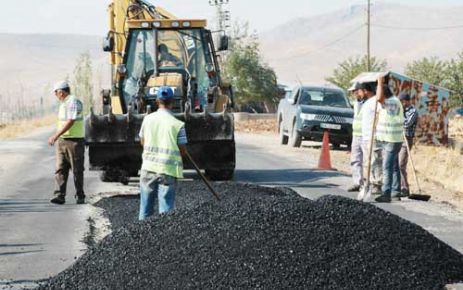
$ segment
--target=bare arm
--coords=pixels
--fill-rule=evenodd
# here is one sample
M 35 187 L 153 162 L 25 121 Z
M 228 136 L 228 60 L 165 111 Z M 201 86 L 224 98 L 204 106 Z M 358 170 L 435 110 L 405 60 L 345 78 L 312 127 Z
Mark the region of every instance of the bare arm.
M 385 94 L 384 90 L 385 78 L 384 76 L 380 76 L 378 79 L 377 84 L 377 89 L 376 93 L 377 99 L 379 103 L 384 104 L 385 100 Z
M 48 139 L 48 142 L 50 146 L 53 146 L 54 144 L 58 139 L 58 138 L 71 128 L 75 122 L 75 120 L 68 120 L 64 127 Z
M 182 156 L 186 156 L 187 152 L 187 148 L 186 145 L 178 145 L 180 152 Z

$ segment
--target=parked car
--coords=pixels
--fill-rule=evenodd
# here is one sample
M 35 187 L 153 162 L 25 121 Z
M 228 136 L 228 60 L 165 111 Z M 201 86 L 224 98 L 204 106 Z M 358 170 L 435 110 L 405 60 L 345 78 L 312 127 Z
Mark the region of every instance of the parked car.
M 338 147 L 342 144 L 351 145 L 352 135 L 353 110 L 344 92 L 340 89 L 328 87 L 300 86 L 293 89 L 291 93 L 285 96 L 285 98 L 280 100 L 277 114 L 280 138 L 280 144 L 289 144 L 293 147 L 300 147 L 302 140 L 322 141 L 324 131 L 328 129 L 330 142 L 334 147 Z

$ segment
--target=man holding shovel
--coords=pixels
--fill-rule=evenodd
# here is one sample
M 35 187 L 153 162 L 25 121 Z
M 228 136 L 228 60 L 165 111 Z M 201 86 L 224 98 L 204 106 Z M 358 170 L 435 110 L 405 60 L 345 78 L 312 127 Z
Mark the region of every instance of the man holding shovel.
M 362 122 L 361 121 L 362 129 L 362 149 L 364 160 L 363 164 L 368 164 L 368 160 L 371 159 L 369 166 L 366 168 L 370 168 L 370 172 L 372 187 L 372 194 L 381 194 L 382 170 L 382 149 L 379 143 L 374 141 L 374 130 L 371 129 L 375 126 L 376 115 L 379 111 L 379 107 L 377 104 L 377 99 L 375 95 L 375 84 L 370 82 L 368 83 L 361 83 L 357 94 L 363 99 L 366 100 L 362 106 L 361 110 Z M 365 191 L 370 191 L 370 188 L 361 190 L 361 191 L 358 197 L 359 200 L 363 199 Z M 369 152 L 372 148 L 371 158 Z
M 143 146 L 143 161 L 140 176 L 140 205 L 139 220 L 143 220 L 154 214 L 154 202 L 158 198 L 159 209 L 159 213 L 165 213 L 174 209 L 175 192 L 177 183 L 177 179 L 183 177 L 183 169 L 182 156 L 187 156 L 187 138 L 183 122 L 175 118 L 171 111 L 174 100 L 174 95 L 173 91 L 170 87 L 165 86 L 158 88 L 157 97 L 157 102 L 159 109 L 154 113 L 148 115 L 144 118 L 139 135 L 141 143 Z
M 408 93 L 401 93 L 399 97 L 404 109 L 404 121 L 403 125 L 404 129 L 404 135 L 408 142 L 407 142 L 403 142 L 402 147 L 399 153 L 399 164 L 401 176 L 401 197 L 408 197 L 410 193 L 409 188 L 407 169 L 408 160 L 409 156 L 409 151 L 411 150 L 414 143 L 413 141 L 415 134 L 416 124 L 417 126 L 418 115 L 417 111 L 413 105 L 411 105 L 410 96 Z M 407 150 L 407 143 L 409 147 Z
M 377 141 L 383 149 L 383 178 L 382 195 L 376 198 L 375 201 L 380 202 L 391 202 L 391 199 L 400 197 L 401 191 L 399 160 L 399 151 L 401 150 L 403 141 L 403 129 L 404 117 L 402 105 L 398 97 L 392 95 L 387 85 L 385 85 L 385 76 L 378 77 L 378 90 L 377 88 L 378 101 L 382 107 L 379 115 L 377 129 Z
M 351 152 L 351 158 L 352 178 L 353 184 L 348 189 L 349 192 L 359 191 L 363 185 L 363 161 L 364 157 L 361 146 L 362 144 L 362 120 L 361 109 L 363 104 L 365 100 L 359 96 L 358 92 L 360 88 L 360 83 L 356 82 L 348 89 L 354 98 L 354 115 L 352 127 L 353 131 L 352 135 Z

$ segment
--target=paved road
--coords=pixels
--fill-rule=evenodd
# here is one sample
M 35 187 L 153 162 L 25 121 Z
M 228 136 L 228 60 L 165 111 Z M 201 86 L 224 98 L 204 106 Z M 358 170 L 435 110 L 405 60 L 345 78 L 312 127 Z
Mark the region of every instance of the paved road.
M 73 195 L 73 185 L 69 185 L 68 203 L 63 206 L 52 205 L 48 202 L 53 186 L 54 150 L 45 143 L 52 130 L 46 127 L 27 137 L 10 141 L 0 141 L 0 288 L 10 288 L 12 282 L 14 287 L 33 285 L 33 282 L 56 274 L 72 264 L 76 257 L 80 256 L 86 248 L 82 240 L 89 228 L 88 218 L 100 216 L 91 205 L 75 205 Z M 305 197 L 313 199 L 325 194 L 333 194 L 354 197 L 345 191 L 350 181 L 349 177 L 337 171 L 319 171 L 315 169 L 319 157 L 311 155 L 303 149 L 295 149 L 277 144 L 277 137 L 272 135 L 258 136 L 250 134 L 239 133 L 236 137 L 237 143 L 237 161 L 236 182 L 251 182 L 268 186 L 289 186 Z M 385 209 L 417 223 L 461 252 L 463 252 L 463 215 L 454 211 L 451 207 L 442 204 L 407 201 L 388 205 L 380 205 Z M 132 182 L 132 188 L 116 184 L 104 184 L 99 181 L 96 173 L 86 172 L 86 193 L 90 196 L 103 192 L 117 192 L 136 191 L 136 184 Z

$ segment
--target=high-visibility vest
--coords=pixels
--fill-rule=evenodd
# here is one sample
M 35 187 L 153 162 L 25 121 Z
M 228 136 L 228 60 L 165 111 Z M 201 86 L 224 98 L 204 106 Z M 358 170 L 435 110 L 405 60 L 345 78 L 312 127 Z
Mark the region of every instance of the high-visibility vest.
M 85 133 L 83 115 L 83 107 L 81 101 L 74 96 L 69 94 L 66 99 L 60 102 L 58 115 L 58 125 L 57 123 L 58 130 L 61 130 L 67 123 L 71 116 L 68 116 L 68 109 L 70 105 L 74 105 L 78 107 L 75 108 L 78 112 L 77 118 L 75 119 L 73 124 L 70 129 L 60 136 L 62 138 L 85 138 Z
M 396 96 L 393 96 L 387 99 L 386 99 L 382 109 L 381 110 L 379 116 L 376 137 L 377 140 L 387 142 L 394 143 L 398 143 L 403 142 L 403 128 L 404 118 L 403 109 L 402 105 L 400 101 Z
M 181 154 L 177 143 L 177 139 L 180 129 L 184 126 L 183 122 L 177 119 L 167 111 L 158 111 L 146 116 L 143 121 L 143 134 L 144 144 L 142 169 L 148 171 L 171 176 L 178 178 L 183 178 L 183 166 Z
M 357 101 L 355 101 L 354 104 L 354 117 L 352 125 L 353 131 L 353 136 L 356 136 L 361 137 L 362 135 L 362 116 L 361 103 Z

